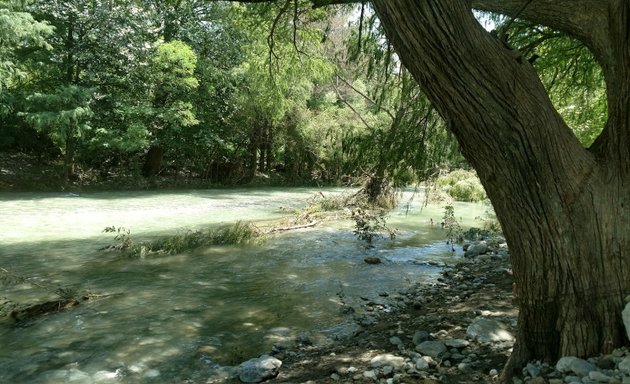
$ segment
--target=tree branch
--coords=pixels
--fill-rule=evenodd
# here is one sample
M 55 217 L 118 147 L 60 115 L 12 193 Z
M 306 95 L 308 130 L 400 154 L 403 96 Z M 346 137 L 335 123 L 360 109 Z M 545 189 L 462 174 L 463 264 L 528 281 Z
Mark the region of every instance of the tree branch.
M 336 92 L 338 99 L 342 101 L 345 105 L 349 107 L 352 112 L 356 115 L 369 130 L 373 129 L 371 126 L 365 119 L 358 110 L 353 107 L 341 94 L 336 84 L 332 84 Z
M 362 0 L 311 0 L 313 8 L 318 8 L 332 5 L 360 3 Z M 231 0 L 229 1 L 244 3 L 268 3 L 275 2 L 278 0 Z
M 280 20 L 284 13 L 287 12 L 288 8 L 291 3 L 291 0 L 286 0 L 285 4 L 278 13 L 274 20 L 269 34 L 267 38 L 267 42 L 269 47 L 269 70 L 270 78 L 273 79 L 273 75 L 272 71 L 273 65 L 273 58 L 278 58 L 274 51 L 275 42 L 274 37 L 275 31 Z
M 565 33 L 580 40 L 596 52 L 605 52 L 608 44 L 605 37 L 608 26 L 607 20 L 608 14 L 608 8 L 611 0 L 472 0 L 472 7 L 478 10 L 502 14 L 507 16 L 524 19 L 537 24 L 541 24 Z
M 337 77 L 340 80 L 370 103 L 375 106 L 380 110 L 385 112 L 392 120 L 393 121 L 396 119 L 392 112 L 381 106 L 368 96 L 367 95 L 356 88 L 347 80 L 338 74 Z

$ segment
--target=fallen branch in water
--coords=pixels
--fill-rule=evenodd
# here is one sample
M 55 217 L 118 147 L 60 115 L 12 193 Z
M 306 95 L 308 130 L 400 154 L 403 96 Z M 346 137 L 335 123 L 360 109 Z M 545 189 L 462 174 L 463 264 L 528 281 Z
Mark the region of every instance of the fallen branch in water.
M 274 228 L 269 231 L 270 233 L 275 232 L 286 231 L 300 229 L 311 227 L 313 227 L 317 225 L 317 221 L 312 221 L 306 224 L 288 227 Z
M 98 299 L 110 297 L 116 294 L 95 294 L 89 293 L 79 297 L 63 298 L 40 303 L 27 305 L 22 305 L 12 302 L 5 298 L 1 304 L 6 307 L 4 312 L 2 311 L 16 322 L 21 322 L 31 320 L 41 316 L 53 313 L 57 313 L 77 306 L 82 303 L 94 301 Z

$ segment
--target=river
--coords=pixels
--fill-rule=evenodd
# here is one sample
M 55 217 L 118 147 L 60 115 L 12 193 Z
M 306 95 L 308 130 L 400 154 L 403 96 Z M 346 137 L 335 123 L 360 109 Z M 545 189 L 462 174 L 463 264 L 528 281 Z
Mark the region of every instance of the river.
M 269 350 L 273 344 L 309 332 L 325 330 L 352 321 L 352 316 L 342 313 L 340 299 L 357 306 L 362 298 L 378 298 L 381 292 L 395 292 L 418 281 L 434 278 L 441 268 L 427 263 L 454 260 L 445 242 L 446 232 L 437 225 L 430 225 L 430 218 L 439 223 L 444 212 L 441 206 L 422 207 L 422 197 L 406 193 L 399 208 L 391 213 L 388 223 L 401 231 L 395 240 L 380 239 L 371 250 L 353 236 L 351 222 L 339 221 L 322 227 L 286 232 L 259 246 L 208 247 L 176 255 L 133 260 L 112 252 L 103 252 L 98 249 L 113 242 L 112 235 L 101 232 L 107 226 L 128 227 L 135 240 L 241 220 L 258 221 L 283 217 L 292 209 L 302 207 L 318 189 L 247 189 L 139 192 L 107 192 L 79 194 L 28 193 L 0 194 L 0 267 L 29 278 L 24 283 L 3 287 L 3 296 L 20 303 L 53 299 L 53 294 L 42 286 L 58 286 L 114 295 L 15 326 L 0 322 L 0 383 L 112 382 L 137 383 L 206 382 L 207 378 L 220 373 L 220 366 L 234 365 Z M 488 208 L 479 204 L 456 203 L 454 211 L 464 226 L 471 225 Z M 381 257 L 385 263 L 371 266 L 362 261 L 368 255 Z M 344 193 L 342 189 L 324 189 L 324 195 Z

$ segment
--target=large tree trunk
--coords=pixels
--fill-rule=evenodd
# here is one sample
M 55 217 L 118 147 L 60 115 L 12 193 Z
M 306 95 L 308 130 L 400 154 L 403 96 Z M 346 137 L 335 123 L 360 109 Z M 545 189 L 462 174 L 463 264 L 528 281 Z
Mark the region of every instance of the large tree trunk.
M 148 151 L 145 157 L 145 161 L 143 165 L 142 172 L 143 176 L 148 177 L 152 177 L 157 175 L 161 171 L 163 158 L 164 154 L 164 150 L 161 146 L 157 145 L 152 145 Z
M 630 49 L 628 28 L 629 2 L 618 0 L 602 1 L 576 0 L 569 6 L 562 1 L 538 2 L 522 13 L 539 22 L 546 22 L 585 41 L 594 51 L 606 74 L 609 99 L 609 121 L 601 136 L 590 150 L 583 148 L 552 105 L 533 68 L 517 51 L 511 50 L 484 30 L 474 18 L 468 2 L 456 0 L 372 0 L 377 12 L 404 65 L 409 69 L 443 117 L 458 140 L 465 156 L 477 171 L 495 208 L 509 244 L 520 303 L 517 343 L 504 374 L 504 379 L 530 359 L 554 360 L 563 355 L 586 356 L 608 351 L 627 342 L 621 318 L 625 295 L 630 294 L 630 122 L 629 114 L 630 94 Z M 480 1 L 481 8 L 515 13 L 528 1 Z M 590 23 L 606 20 L 594 31 Z M 592 3 L 596 5 L 588 13 L 582 8 Z M 543 14 L 536 20 L 536 7 Z M 577 16 L 569 12 L 583 12 Z
M 73 134 L 74 130 L 74 127 L 67 130 L 66 135 L 65 141 L 64 168 L 64 176 L 66 182 L 74 179 L 75 175 L 75 165 L 74 161 L 75 143 L 75 139 Z
M 246 169 L 245 182 L 250 182 L 254 179 L 258 166 L 259 152 L 263 127 L 261 121 L 257 121 L 252 123 L 249 140 L 247 158 L 247 165 Z

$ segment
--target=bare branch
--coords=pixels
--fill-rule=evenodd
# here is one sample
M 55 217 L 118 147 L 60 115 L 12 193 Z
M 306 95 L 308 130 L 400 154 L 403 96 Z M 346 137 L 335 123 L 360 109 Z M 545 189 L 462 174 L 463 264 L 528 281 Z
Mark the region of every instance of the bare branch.
M 269 47 L 269 66 L 270 78 L 273 79 L 272 67 L 273 65 L 273 58 L 279 59 L 278 58 L 274 51 L 274 44 L 275 46 L 274 36 L 277 26 L 281 18 L 287 11 L 290 4 L 292 0 L 287 0 L 277 15 L 274 20 L 269 34 L 267 38 L 267 42 Z
M 312 8 L 318 8 L 332 5 L 360 3 L 362 0 L 312 0 Z M 250 3 L 254 4 L 275 2 L 277 0 L 229 0 L 229 1 L 245 3 Z
M 333 85 L 333 86 L 336 92 L 337 96 L 345 105 L 349 107 L 352 111 L 362 122 L 368 129 L 372 130 L 371 126 L 357 110 L 342 96 L 336 84 Z M 340 77 L 337 78 L 340 79 Z
M 396 119 L 394 115 L 388 110 L 384 108 L 377 103 L 364 93 L 356 88 L 348 81 L 346 79 L 339 75 L 336 77 L 358 94 L 373 105 L 377 107 L 381 110 L 385 112 L 392 120 Z
M 362 36 L 364 19 L 365 11 L 365 1 L 362 1 L 361 6 L 360 15 L 358 35 L 358 47 L 357 52 L 361 52 L 362 44 Z

